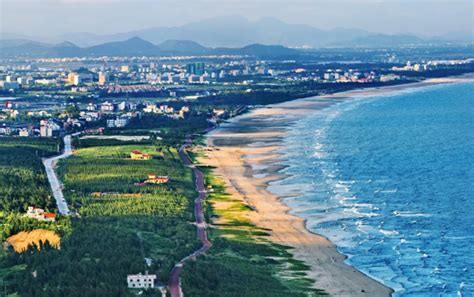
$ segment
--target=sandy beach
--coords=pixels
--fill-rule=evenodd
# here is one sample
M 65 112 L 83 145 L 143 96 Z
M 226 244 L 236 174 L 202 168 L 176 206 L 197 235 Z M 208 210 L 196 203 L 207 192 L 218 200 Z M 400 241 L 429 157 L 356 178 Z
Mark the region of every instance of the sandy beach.
M 348 100 L 354 97 L 371 96 L 437 84 L 458 82 L 472 78 L 456 78 L 434 79 L 412 84 L 370 89 L 363 89 L 328 95 L 301 99 L 256 109 L 233 119 L 207 135 L 206 157 L 200 159 L 201 163 L 216 167 L 214 173 L 226 183 L 228 192 L 253 208 L 248 217 L 255 225 L 272 230 L 270 238 L 273 242 L 293 247 L 293 256 L 311 266 L 308 276 L 315 280 L 314 287 L 323 289 L 333 296 L 389 296 L 394 291 L 345 263 L 346 257 L 338 252 L 335 245 L 326 238 L 307 230 L 303 219 L 288 213 L 290 209 L 280 201 L 280 197 L 266 190 L 270 182 L 286 178 L 280 172 L 283 167 L 278 164 L 280 160 L 277 150 L 282 146 L 282 139 L 292 123 L 309 113 L 317 112 L 338 102 Z

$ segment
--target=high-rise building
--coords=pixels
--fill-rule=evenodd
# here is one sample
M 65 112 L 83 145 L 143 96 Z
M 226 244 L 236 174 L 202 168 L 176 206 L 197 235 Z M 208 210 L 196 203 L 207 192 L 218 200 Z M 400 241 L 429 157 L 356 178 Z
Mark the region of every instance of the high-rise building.
M 127 73 L 130 72 L 130 67 L 127 65 L 122 65 L 121 68 L 121 72 Z
M 203 75 L 205 72 L 205 64 L 201 62 L 195 62 L 197 63 L 193 63 L 187 64 L 186 69 L 188 74 L 191 75 Z
M 103 72 L 99 72 L 98 84 L 100 85 L 104 85 L 108 83 L 108 77 L 107 73 Z
M 69 84 L 74 84 L 75 78 L 76 75 L 78 75 L 74 72 L 71 72 L 68 74 L 67 81 Z

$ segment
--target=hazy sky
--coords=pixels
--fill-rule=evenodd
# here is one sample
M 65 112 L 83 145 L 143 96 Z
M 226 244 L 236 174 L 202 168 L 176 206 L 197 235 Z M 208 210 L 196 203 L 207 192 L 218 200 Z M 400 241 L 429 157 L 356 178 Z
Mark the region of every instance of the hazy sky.
M 474 0 L 324 0 L 0 0 L 0 32 L 16 33 L 34 36 L 49 36 L 73 32 L 91 32 L 101 34 L 122 32 L 157 26 L 174 26 L 217 16 L 240 15 L 253 20 L 265 17 L 275 17 L 290 23 L 306 24 L 323 29 L 339 27 L 366 29 L 370 31 L 388 33 L 412 33 L 426 35 L 439 35 L 454 31 L 473 32 Z

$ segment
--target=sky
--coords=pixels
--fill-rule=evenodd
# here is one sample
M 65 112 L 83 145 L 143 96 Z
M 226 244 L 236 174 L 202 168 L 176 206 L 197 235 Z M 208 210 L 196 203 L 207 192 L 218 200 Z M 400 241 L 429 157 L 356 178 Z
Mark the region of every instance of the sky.
M 363 29 L 368 31 L 393 34 L 407 33 L 425 36 L 435 36 L 457 31 L 474 32 L 474 0 L 0 0 L 0 33 L 13 33 L 31 36 L 49 37 L 67 33 L 90 32 L 98 34 L 107 34 L 131 31 L 151 27 L 176 26 L 218 16 L 239 15 L 254 21 L 263 17 L 273 17 L 289 23 L 310 25 L 322 29 L 329 29 L 338 27 Z

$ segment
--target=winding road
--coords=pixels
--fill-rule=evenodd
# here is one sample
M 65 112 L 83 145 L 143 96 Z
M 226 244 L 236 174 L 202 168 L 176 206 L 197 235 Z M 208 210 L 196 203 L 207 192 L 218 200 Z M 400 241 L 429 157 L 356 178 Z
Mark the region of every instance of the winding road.
M 202 246 L 191 254 L 181 260 L 175 265 L 170 274 L 169 287 L 171 297 L 182 297 L 183 295 L 180 284 L 180 274 L 186 261 L 192 258 L 194 258 L 206 252 L 212 245 L 207 236 L 206 228 L 207 228 L 204 215 L 203 206 L 203 202 L 206 195 L 204 183 L 204 175 L 192 162 L 184 149 L 192 143 L 192 139 L 189 136 L 179 150 L 179 155 L 184 164 L 192 169 L 195 177 L 195 186 L 199 194 L 194 203 L 194 212 L 196 220 L 197 234 L 198 239 L 202 242 Z
M 48 180 L 50 184 L 54 198 L 55 198 L 58 210 L 61 214 L 66 215 L 70 215 L 71 213 L 69 209 L 66 201 L 64 198 L 62 190 L 62 185 L 57 176 L 56 172 L 54 171 L 54 167 L 59 159 L 67 158 L 72 155 L 71 135 L 67 135 L 63 138 L 64 144 L 64 152 L 60 155 L 54 157 L 42 159 L 44 164 Z M 77 133 L 72 135 L 74 136 L 79 134 Z

